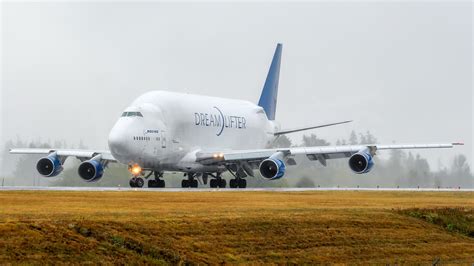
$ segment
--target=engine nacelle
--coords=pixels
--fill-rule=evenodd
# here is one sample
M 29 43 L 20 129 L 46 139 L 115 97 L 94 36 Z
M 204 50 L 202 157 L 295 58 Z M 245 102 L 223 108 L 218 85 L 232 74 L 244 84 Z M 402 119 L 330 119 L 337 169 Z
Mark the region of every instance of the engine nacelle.
M 60 160 L 56 153 L 52 153 L 47 156 L 42 158 L 37 161 L 36 167 L 37 171 L 43 176 L 48 177 L 52 177 L 56 176 L 62 172 L 63 168 Z
M 104 171 L 104 167 L 100 161 L 91 159 L 92 160 L 85 161 L 80 164 L 78 169 L 78 173 L 81 178 L 87 182 L 95 182 L 101 179 L 103 175 Z
M 348 163 L 352 171 L 358 174 L 362 174 L 367 173 L 373 168 L 374 164 L 373 158 L 369 151 L 365 149 L 366 150 L 362 150 L 351 156 Z
M 271 180 L 279 179 L 283 177 L 285 173 L 286 167 L 284 163 L 279 157 L 281 157 L 279 153 L 278 153 L 274 155 L 273 155 L 267 159 L 263 160 L 260 164 L 259 169 L 261 175 L 265 178 Z

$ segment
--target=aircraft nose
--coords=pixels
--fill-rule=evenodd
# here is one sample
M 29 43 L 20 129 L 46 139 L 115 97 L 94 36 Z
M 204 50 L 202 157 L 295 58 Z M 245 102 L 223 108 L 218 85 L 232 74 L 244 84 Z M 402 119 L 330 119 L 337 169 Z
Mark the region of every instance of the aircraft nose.
M 128 148 L 126 137 L 121 131 L 114 127 L 111 131 L 109 135 L 108 142 L 109 148 L 112 154 L 112 155 L 118 159 L 129 153 Z

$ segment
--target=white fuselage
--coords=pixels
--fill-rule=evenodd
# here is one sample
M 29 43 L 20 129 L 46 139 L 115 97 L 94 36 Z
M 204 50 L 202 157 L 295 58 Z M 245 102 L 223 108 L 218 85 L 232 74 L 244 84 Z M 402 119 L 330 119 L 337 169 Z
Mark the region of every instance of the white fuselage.
M 266 148 L 275 140 L 274 133 L 279 130 L 279 125 L 273 121 L 269 121 L 262 107 L 247 101 L 160 91 L 152 91 L 137 98 L 129 107 L 124 110 L 125 114 L 130 113 L 134 115 L 120 117 L 112 129 L 109 136 L 109 147 L 112 154 L 119 162 L 130 165 L 137 162 L 141 167 L 158 171 L 213 172 L 219 170 L 215 167 L 204 166 L 195 162 L 195 153 L 200 150 L 211 151 L 240 150 Z

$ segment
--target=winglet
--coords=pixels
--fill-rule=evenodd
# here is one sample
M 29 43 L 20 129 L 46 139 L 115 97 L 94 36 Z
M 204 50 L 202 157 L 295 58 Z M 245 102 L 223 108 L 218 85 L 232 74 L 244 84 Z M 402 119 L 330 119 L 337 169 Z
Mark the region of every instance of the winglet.
M 272 61 L 260 98 L 258 105 L 264 109 L 268 119 L 271 120 L 275 120 L 276 107 L 277 101 L 278 88 L 280 68 L 281 57 L 282 51 L 282 44 L 278 42 Z

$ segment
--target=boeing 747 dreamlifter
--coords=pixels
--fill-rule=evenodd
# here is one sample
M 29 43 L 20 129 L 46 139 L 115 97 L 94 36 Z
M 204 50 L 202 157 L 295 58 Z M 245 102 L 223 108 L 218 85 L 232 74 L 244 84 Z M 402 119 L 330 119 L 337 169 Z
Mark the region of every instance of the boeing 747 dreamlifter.
M 94 182 L 100 180 L 109 162 L 117 162 L 128 165 L 132 177 L 130 181 L 130 187 L 144 187 L 145 180 L 153 176 L 148 182 L 148 187 L 165 187 L 163 173 L 167 171 L 183 172 L 185 177 L 182 181 L 182 187 L 198 187 L 198 178 L 202 179 L 205 185 L 210 178 L 210 187 L 226 188 L 226 181 L 221 174 L 227 171 L 234 177 L 229 184 L 231 188 L 246 188 L 246 176 L 254 177 L 254 170 L 258 170 L 263 178 L 270 180 L 280 179 L 284 176 L 287 165 L 294 166 L 301 160 L 306 159 L 317 161 L 325 166 L 329 159 L 348 158 L 348 167 L 357 174 L 368 173 L 374 165 L 373 158 L 377 150 L 398 149 L 448 148 L 462 143 L 401 145 L 370 145 L 276 148 L 269 148 L 280 135 L 300 131 L 346 123 L 350 121 L 293 129 L 282 129 L 275 119 L 282 46 L 278 44 L 275 51 L 258 105 L 247 101 L 161 91 L 152 91 L 140 96 L 127 107 L 110 132 L 108 143 L 110 151 L 58 149 L 13 149 L 9 151 L 14 154 L 44 154 L 45 156 L 38 161 L 36 167 L 39 173 L 47 178 L 60 175 L 67 157 L 72 156 L 81 160 L 78 170 L 79 176 L 87 182 Z

